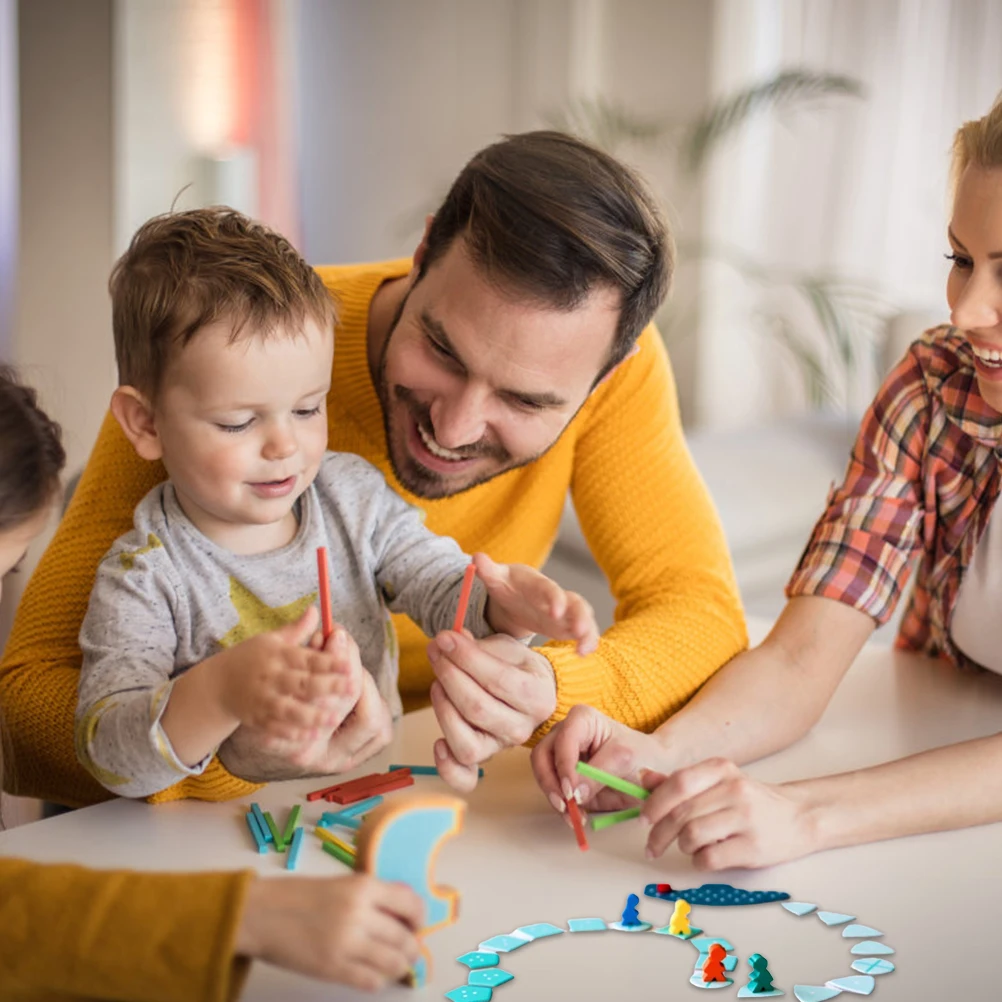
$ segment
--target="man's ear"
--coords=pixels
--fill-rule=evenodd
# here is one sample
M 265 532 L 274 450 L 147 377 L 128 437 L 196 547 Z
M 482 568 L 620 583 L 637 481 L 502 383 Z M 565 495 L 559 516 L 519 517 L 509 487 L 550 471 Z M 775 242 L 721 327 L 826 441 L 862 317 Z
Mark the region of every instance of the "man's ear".
M 161 459 L 163 452 L 161 442 L 155 425 L 153 408 L 145 396 L 134 387 L 126 385 L 117 387 L 111 398 L 110 409 L 139 456 L 144 459 L 154 461 Z
M 629 352 L 606 373 L 594 386 L 593 390 L 607 382 L 625 362 L 639 353 L 640 349 L 639 343 L 635 343 Z
M 424 261 L 427 251 L 428 238 L 432 224 L 435 218 L 433 214 L 427 214 L 425 221 L 425 227 L 420 241 L 413 255 L 413 263 L 411 273 L 411 277 L 415 279 Z

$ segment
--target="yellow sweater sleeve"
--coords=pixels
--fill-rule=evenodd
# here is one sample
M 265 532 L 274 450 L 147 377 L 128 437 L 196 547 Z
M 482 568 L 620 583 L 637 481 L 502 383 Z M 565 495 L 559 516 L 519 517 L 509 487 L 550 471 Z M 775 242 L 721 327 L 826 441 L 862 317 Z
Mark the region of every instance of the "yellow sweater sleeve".
M 64 1002 L 80 999 L 128 1000 L 132 1002 L 223 1002 L 238 997 L 250 963 L 233 957 L 236 931 L 251 873 L 150 874 L 127 871 L 96 871 L 70 865 L 48 865 L 13 859 L 0 859 L 0 1001 L 5 1002 Z
M 635 728 L 650 731 L 683 705 L 716 670 L 747 646 L 747 635 L 736 581 L 717 512 L 685 444 L 670 365 L 661 338 L 652 326 L 641 336 L 638 353 L 595 392 L 577 442 L 571 493 L 584 535 L 616 598 L 615 623 L 602 637 L 597 651 L 582 660 L 568 643 L 551 643 L 541 649 L 555 669 L 558 690 L 556 714 L 537 731 L 536 739 L 578 703 L 588 704 Z
M 136 454 L 112 416 L 108 415 L 65 516 L 24 592 L 0 668 L 0 708 L 4 724 L 4 788 L 11 793 L 79 806 L 109 799 L 111 795 L 79 765 L 73 743 L 75 711 L 81 656 L 78 639 L 98 563 L 116 538 L 131 528 L 134 508 L 146 493 L 166 477 L 162 465 L 144 462 Z M 168 800 L 189 797 L 211 800 L 240 796 L 259 788 L 230 775 L 215 759 L 201 776 L 187 778 L 149 800 Z

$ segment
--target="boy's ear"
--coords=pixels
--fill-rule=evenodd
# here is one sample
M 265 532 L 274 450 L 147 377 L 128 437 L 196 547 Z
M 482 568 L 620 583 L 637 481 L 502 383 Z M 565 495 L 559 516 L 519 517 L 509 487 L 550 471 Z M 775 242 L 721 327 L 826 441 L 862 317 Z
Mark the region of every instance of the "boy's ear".
M 126 385 L 117 387 L 112 396 L 110 406 L 112 413 L 140 457 L 149 461 L 161 460 L 163 452 L 161 442 L 155 425 L 153 409 L 146 397 L 134 387 Z

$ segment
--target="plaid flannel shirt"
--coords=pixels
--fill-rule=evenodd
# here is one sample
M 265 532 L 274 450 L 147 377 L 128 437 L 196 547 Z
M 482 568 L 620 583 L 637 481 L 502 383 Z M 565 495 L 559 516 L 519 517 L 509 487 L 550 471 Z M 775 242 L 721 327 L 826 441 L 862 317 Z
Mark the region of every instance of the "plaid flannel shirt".
M 895 642 L 898 647 L 948 659 L 959 665 L 974 666 L 950 640 L 949 623 L 961 583 L 999 494 L 1002 459 L 1002 416 L 985 403 L 979 392 L 970 345 L 958 330 L 945 326 L 926 331 L 887 378 L 863 419 L 843 484 L 833 490 L 786 590 L 787 596 L 816 595 L 838 600 L 865 612 L 881 625 L 892 615 L 918 555 L 915 584 Z

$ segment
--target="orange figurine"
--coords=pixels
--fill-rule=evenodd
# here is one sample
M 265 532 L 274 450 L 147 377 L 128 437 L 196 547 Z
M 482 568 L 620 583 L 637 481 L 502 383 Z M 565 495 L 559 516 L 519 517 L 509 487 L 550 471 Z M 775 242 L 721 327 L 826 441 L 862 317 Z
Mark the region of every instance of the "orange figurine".
M 720 943 L 713 943 L 710 947 L 707 961 L 703 964 L 702 973 L 703 981 L 707 983 L 714 982 L 728 982 L 723 965 L 723 961 L 727 952 Z

